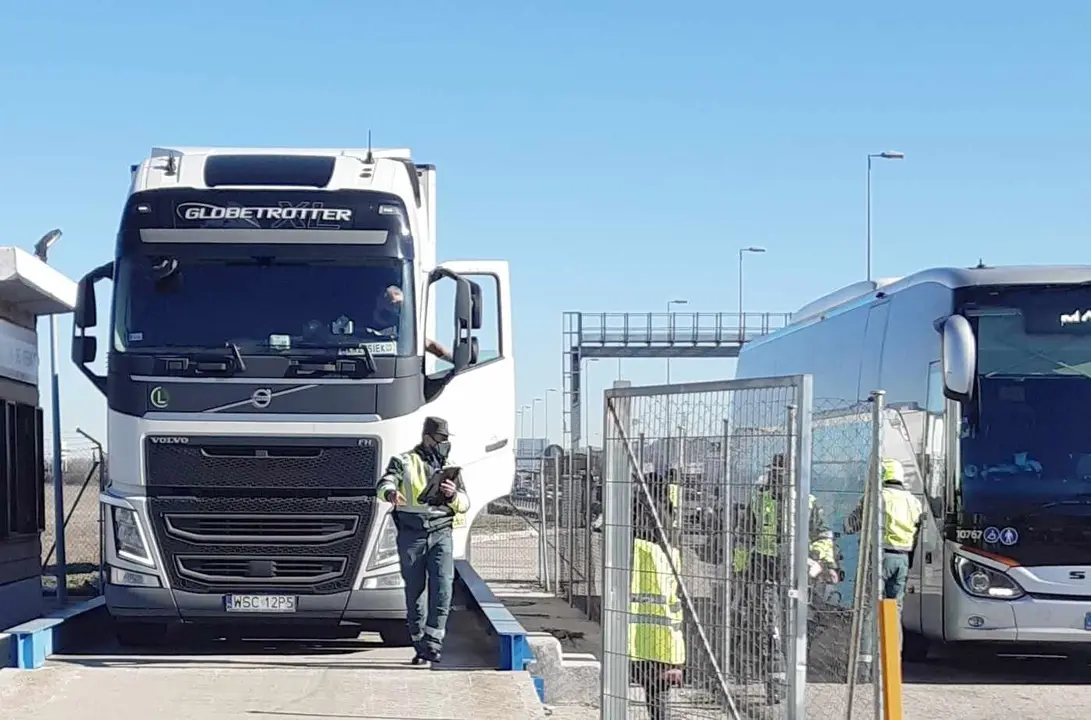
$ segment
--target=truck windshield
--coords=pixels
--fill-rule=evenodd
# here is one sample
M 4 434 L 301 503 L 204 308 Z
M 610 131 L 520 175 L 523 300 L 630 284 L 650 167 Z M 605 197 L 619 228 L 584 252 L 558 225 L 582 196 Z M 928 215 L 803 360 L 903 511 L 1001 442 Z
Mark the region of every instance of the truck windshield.
M 1091 293 L 1086 289 L 1042 289 L 993 293 L 990 302 L 966 310 L 978 337 L 978 391 L 962 427 L 961 522 L 1015 528 L 1017 541 L 1002 551 L 1029 563 L 1046 564 L 1063 563 L 1069 550 L 1086 559 L 1091 557 L 1091 437 L 1086 428 L 1091 420 L 1091 313 L 1083 320 L 1085 309 L 1091 307 Z M 1036 555 L 1035 561 L 1022 556 L 1027 552 Z
M 234 343 L 244 354 L 276 354 L 288 351 L 334 351 L 345 355 L 362 354 L 364 346 L 374 355 L 415 355 L 412 271 L 410 261 L 380 258 L 359 259 L 277 256 L 224 258 L 147 255 L 125 257 L 119 263 L 115 293 L 115 347 L 121 352 L 221 348 Z

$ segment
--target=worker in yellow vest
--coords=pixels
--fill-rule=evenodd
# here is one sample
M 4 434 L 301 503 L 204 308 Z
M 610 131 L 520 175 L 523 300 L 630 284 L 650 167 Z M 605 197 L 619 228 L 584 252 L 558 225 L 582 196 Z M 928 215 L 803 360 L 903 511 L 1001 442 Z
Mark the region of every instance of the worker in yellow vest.
M 733 555 L 733 564 L 735 572 L 741 572 L 749 566 L 752 551 L 758 555 L 773 558 L 778 556 L 782 541 L 778 526 L 781 504 L 789 498 L 788 492 L 785 457 L 779 453 L 774 456 L 766 476 L 765 485 L 757 489 L 747 507 L 743 527 L 736 529 L 736 545 Z M 810 494 L 808 499 L 809 511 L 809 555 L 808 562 L 809 574 L 812 579 L 836 571 L 836 555 L 833 533 L 827 524 L 821 507 L 814 495 Z
M 392 457 L 376 488 L 377 496 L 393 505 L 391 515 L 397 531 L 397 548 L 405 591 L 409 638 L 415 649 L 414 665 L 439 663 L 451 602 L 454 578 L 453 528 L 462 525 L 470 504 L 459 469 L 449 463 L 450 435 L 447 422 L 438 416 L 424 419 L 421 442 L 408 452 Z M 433 494 L 429 494 L 433 477 L 441 481 Z
M 881 493 L 882 513 L 881 522 L 882 552 L 881 575 L 884 598 L 896 600 L 900 618 L 913 554 L 923 519 L 924 508 L 921 502 L 906 486 L 904 467 L 898 460 L 884 457 L 879 468 L 879 479 L 882 484 Z M 861 530 L 863 510 L 863 497 L 857 506 L 845 521 L 844 528 L 846 534 L 855 534 Z M 861 663 L 867 665 L 871 659 L 870 649 L 862 653 Z M 870 634 L 866 632 L 864 648 L 870 648 Z M 865 626 L 866 631 L 871 631 L 872 622 Z
M 734 534 L 736 546 L 733 555 L 733 569 L 742 579 L 741 607 L 746 614 L 742 620 L 743 627 L 761 628 L 766 639 L 758 645 L 758 655 L 749 660 L 758 662 L 766 687 L 767 702 L 774 703 L 782 700 L 786 692 L 785 658 L 786 644 L 783 639 L 788 627 L 786 601 L 793 582 L 788 576 L 789 560 L 794 549 L 781 524 L 793 509 L 785 506 L 790 502 L 790 490 L 785 455 L 778 453 L 773 458 L 767 471 L 764 485 L 755 491 L 741 518 L 741 527 L 736 527 Z M 808 570 L 811 581 L 828 580 L 827 576 L 836 577 L 836 558 L 832 532 L 827 525 L 820 506 L 814 496 L 808 498 L 810 517 Z
M 670 688 L 682 684 L 686 653 L 683 625 L 684 618 L 678 574 L 681 570 L 681 555 L 678 549 L 659 533 L 643 492 L 635 492 L 634 496 L 629 629 L 629 652 L 632 681 L 644 689 L 650 720 L 666 720 L 670 702 Z M 646 480 L 661 522 L 668 533 L 674 521 L 668 489 L 658 476 L 651 475 Z

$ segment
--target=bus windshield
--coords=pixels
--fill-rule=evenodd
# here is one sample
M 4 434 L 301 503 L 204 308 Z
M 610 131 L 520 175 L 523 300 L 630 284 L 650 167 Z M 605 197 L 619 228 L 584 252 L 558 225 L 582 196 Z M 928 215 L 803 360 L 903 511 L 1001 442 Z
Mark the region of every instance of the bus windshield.
M 381 258 L 324 260 L 282 252 L 270 257 L 197 257 L 182 255 L 134 255 L 122 258 L 117 275 L 114 340 L 117 351 L 127 352 L 221 348 L 228 344 L 235 344 L 244 354 L 272 354 L 296 350 L 352 354 L 365 346 L 375 355 L 415 355 L 412 271 L 409 261 Z
M 989 301 L 965 309 L 978 338 L 978 390 L 964 416 L 961 438 L 961 514 L 964 522 L 1014 528 L 1024 551 L 1031 545 L 1061 553 L 1050 559 L 1056 560 L 1074 543 L 1082 546 L 1081 555 L 1091 553 L 1091 435 L 1086 429 L 1091 418 L 1091 295 L 1091 290 L 1081 289 L 1026 289 L 992 293 Z

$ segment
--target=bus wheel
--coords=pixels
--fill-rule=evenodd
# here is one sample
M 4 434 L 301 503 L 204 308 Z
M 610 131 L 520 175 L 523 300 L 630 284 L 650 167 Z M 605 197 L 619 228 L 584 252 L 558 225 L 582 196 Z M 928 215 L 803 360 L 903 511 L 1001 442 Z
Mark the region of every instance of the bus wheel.
M 902 657 L 904 661 L 911 662 L 924 662 L 927 658 L 929 647 L 929 641 L 923 634 L 908 632 L 903 630 L 903 640 Z
M 132 647 L 143 648 L 154 647 L 162 644 L 168 633 L 168 623 L 156 622 L 117 621 L 113 622 L 115 639 L 123 647 Z

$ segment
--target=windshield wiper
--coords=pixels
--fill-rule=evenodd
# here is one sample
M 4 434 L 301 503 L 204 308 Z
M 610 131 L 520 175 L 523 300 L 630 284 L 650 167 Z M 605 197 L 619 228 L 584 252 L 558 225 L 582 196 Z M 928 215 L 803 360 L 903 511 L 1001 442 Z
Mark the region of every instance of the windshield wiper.
M 1053 363 L 1061 368 L 1071 371 L 1071 375 L 1082 375 L 1091 379 L 1091 373 L 1081 367 L 1068 364 L 1036 349 L 1021 347 L 1017 345 L 1006 341 L 1002 339 L 996 339 L 999 343 L 1004 345 L 1011 349 L 1019 350 L 1037 358 Z M 999 375 L 1022 363 L 1027 358 L 1020 358 L 1019 360 L 999 370 L 995 370 L 985 374 L 984 378 L 991 378 Z M 1055 368 L 1052 372 L 1055 374 Z
M 362 354 L 351 356 L 340 355 L 332 352 L 318 353 L 287 353 L 280 355 L 289 359 L 290 365 L 289 369 L 297 374 L 324 373 L 334 373 L 354 376 L 358 375 L 360 366 L 369 374 L 374 374 L 378 369 L 373 355 L 369 348 L 365 346 L 360 349 Z

